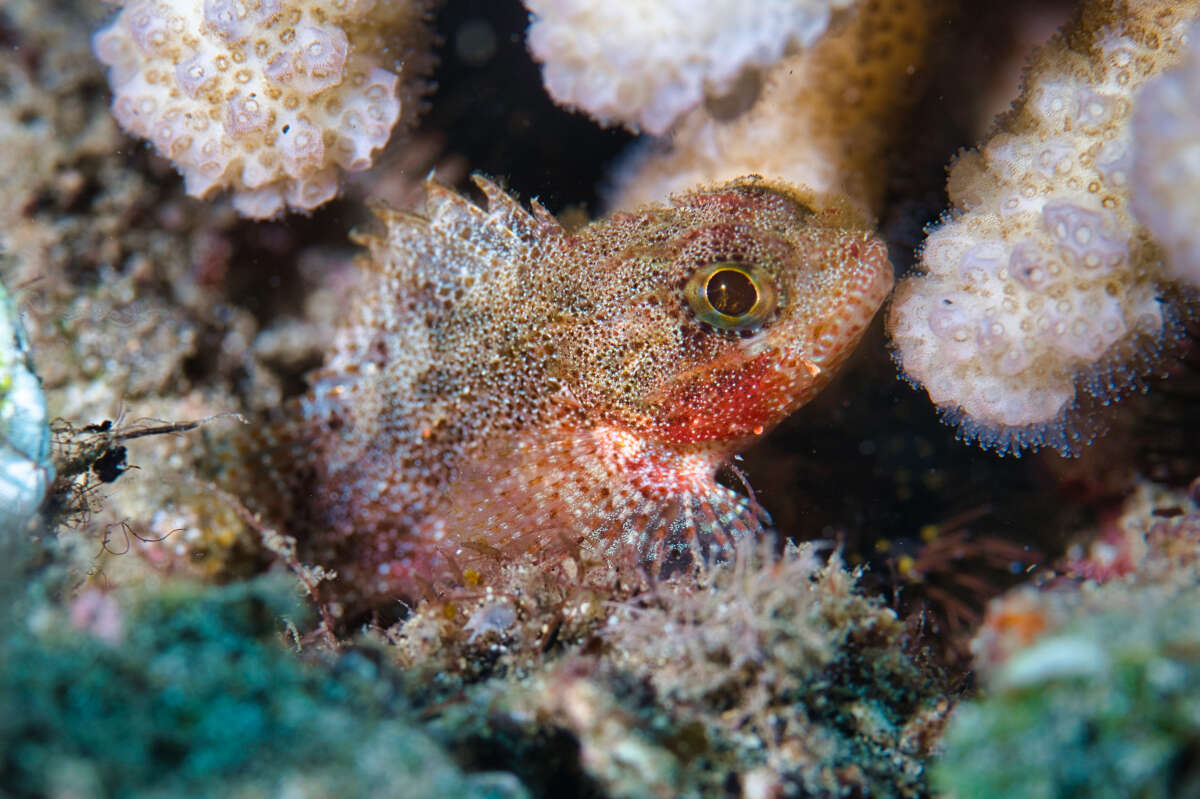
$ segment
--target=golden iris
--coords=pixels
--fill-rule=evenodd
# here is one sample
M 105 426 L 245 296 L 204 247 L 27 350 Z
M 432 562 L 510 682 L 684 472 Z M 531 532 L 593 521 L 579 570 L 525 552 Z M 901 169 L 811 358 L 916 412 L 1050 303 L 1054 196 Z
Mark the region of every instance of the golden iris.
M 691 276 L 684 288 L 685 296 L 692 310 L 701 321 L 723 330 L 753 330 L 762 326 L 776 307 L 777 293 L 772 280 L 763 270 L 750 264 L 731 262 L 720 262 L 701 267 Z

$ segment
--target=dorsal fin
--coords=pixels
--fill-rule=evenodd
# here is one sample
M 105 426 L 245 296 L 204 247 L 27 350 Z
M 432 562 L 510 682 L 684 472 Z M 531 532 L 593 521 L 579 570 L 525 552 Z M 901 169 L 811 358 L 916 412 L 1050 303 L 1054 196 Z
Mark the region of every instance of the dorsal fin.
M 561 226 L 557 219 L 541 204 L 539 200 L 535 197 L 530 202 L 531 211 L 536 221 L 542 226 L 546 228 L 557 228 L 561 231 Z
M 563 234 L 563 228 L 546 209 L 535 201 L 530 212 L 495 183 L 479 175 L 471 177 L 486 199 L 486 207 L 481 207 L 455 191 L 430 179 L 425 182 L 424 213 L 414 213 L 379 207 L 373 209 L 387 227 L 384 236 L 361 236 L 356 240 L 370 248 L 373 259 L 395 277 L 411 280 L 418 284 L 452 282 L 465 276 L 482 274 L 504 263 L 515 264 L 540 257 L 547 241 Z

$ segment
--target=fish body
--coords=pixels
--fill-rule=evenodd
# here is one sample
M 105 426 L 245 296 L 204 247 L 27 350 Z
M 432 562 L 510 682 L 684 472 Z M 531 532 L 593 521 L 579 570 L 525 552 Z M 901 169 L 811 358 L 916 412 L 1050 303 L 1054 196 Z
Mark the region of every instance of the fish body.
M 750 499 L 717 483 L 717 469 L 818 392 L 853 348 L 890 289 L 893 277 L 883 243 L 846 212 L 812 210 L 794 189 L 752 178 L 674 198 L 670 206 L 616 214 L 572 233 L 535 202 L 527 210 L 493 183 L 477 179 L 486 207 L 431 182 L 422 214 L 380 210 L 383 232 L 362 237 L 368 274 L 352 314 L 277 445 L 264 454 L 265 466 L 283 477 L 282 526 L 301 540 L 305 558 L 337 569 L 344 593 L 363 601 L 418 595 L 509 558 L 553 559 L 584 549 L 600 557 L 622 557 L 655 570 L 676 557 L 719 550 L 763 527 L 764 515 Z

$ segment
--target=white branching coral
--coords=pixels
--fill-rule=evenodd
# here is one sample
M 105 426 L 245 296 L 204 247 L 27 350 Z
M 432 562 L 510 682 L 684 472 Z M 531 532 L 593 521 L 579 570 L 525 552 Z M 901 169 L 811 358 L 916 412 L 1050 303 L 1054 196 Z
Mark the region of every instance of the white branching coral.
M 412 74 L 423 61 L 425 3 L 420 0 L 129 0 L 112 24 L 94 36 L 94 52 L 109 68 L 114 114 L 125 131 L 147 139 L 183 173 L 188 194 L 201 198 L 218 189 L 232 189 L 234 206 L 245 216 L 267 218 L 289 207 L 309 211 L 336 196 L 339 170 L 360 171 L 370 167 L 374 151 L 384 146 L 414 91 Z
M 937 4 L 928 0 L 859 0 L 841 23 L 812 46 L 781 61 L 766 72 L 756 98 L 750 90 L 751 106 L 738 115 L 726 116 L 704 106 L 691 109 L 664 138 L 643 144 L 615 178 L 611 206 L 630 210 L 700 185 L 727 181 L 746 174 L 758 174 L 805 186 L 820 196 L 837 196 L 870 216 L 879 213 L 884 190 L 889 135 L 918 93 L 913 89 L 925 76 L 927 46 L 938 15 Z
M 855 0 L 711 0 L 702 4 L 689 0 L 649 1 L 645 0 L 525 0 L 533 16 L 527 39 L 534 57 L 543 64 L 543 80 L 551 96 L 560 104 L 582 109 L 604 124 L 619 123 L 654 134 L 664 133 L 679 116 L 708 98 L 721 98 L 758 69 L 773 64 L 794 48 L 811 46 L 827 28 L 833 11 L 850 6 Z
M 1133 122 L 1134 149 L 1132 183 L 1134 212 L 1149 228 L 1166 251 L 1168 269 L 1175 279 L 1200 289 L 1200 46 L 1200 24 L 1193 24 L 1188 33 L 1187 57 L 1183 65 L 1148 82 L 1135 99 Z
M 1132 214 L 1129 183 L 1132 166 L 1130 122 L 1133 94 L 1146 80 L 1176 62 L 1187 19 L 1197 13 L 1196 5 L 1161 0 L 1095 1 L 1084 5 L 1076 29 L 1059 36 L 1036 56 L 1027 74 L 1023 95 L 987 142 L 956 160 L 947 183 L 953 209 L 951 217 L 927 236 L 918 275 L 899 284 L 887 322 L 906 377 L 922 385 L 951 421 L 960 422 L 962 435 L 1006 453 L 1027 446 L 1050 446 L 1071 453 L 1086 434 L 1074 418 L 1085 403 L 1079 389 L 1105 404 L 1131 389 L 1154 358 L 1172 322 L 1162 300 L 1165 281 L 1160 250 Z

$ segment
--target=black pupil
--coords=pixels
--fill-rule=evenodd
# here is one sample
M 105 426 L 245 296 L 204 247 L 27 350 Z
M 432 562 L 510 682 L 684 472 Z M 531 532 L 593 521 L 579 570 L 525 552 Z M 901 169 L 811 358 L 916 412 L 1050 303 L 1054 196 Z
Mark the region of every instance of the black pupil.
M 736 317 L 745 315 L 754 307 L 758 299 L 758 292 L 752 280 L 741 271 L 730 269 L 723 269 L 714 273 L 707 283 L 705 291 L 707 299 L 714 309 L 724 315 Z

